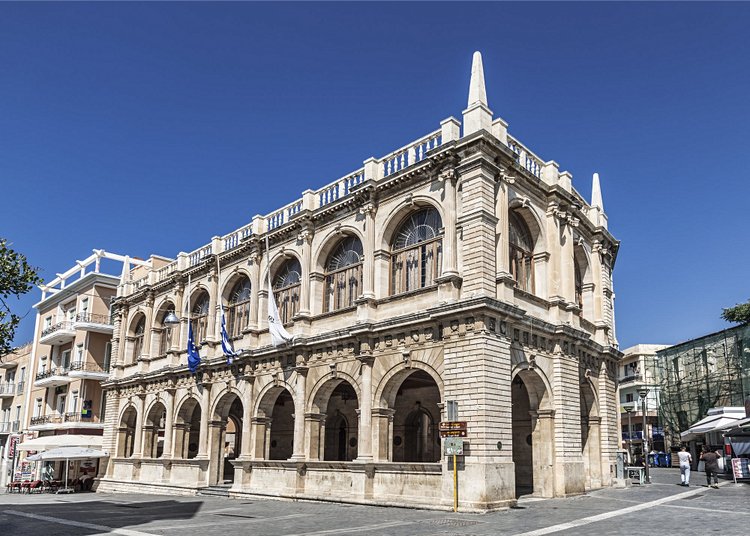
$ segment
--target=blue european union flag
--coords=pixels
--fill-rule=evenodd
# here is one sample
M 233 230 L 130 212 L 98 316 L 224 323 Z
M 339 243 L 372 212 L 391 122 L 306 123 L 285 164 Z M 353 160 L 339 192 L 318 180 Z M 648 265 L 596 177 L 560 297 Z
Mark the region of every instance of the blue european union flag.
M 188 322 L 189 327 L 188 330 L 187 355 L 188 353 L 188 367 L 191 373 L 195 374 L 200 364 L 201 360 L 198 350 L 194 342 L 192 326 L 192 322 Z

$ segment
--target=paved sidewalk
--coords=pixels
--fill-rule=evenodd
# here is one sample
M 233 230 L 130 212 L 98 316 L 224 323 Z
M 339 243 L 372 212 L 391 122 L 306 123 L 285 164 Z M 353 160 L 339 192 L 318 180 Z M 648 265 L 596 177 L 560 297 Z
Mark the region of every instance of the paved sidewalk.
M 85 536 L 107 534 L 130 536 L 224 536 L 228 533 L 269 536 L 382 535 L 405 536 L 474 536 L 497 535 L 534 536 L 546 534 L 573 535 L 631 534 L 658 533 L 703 536 L 708 533 L 736 536 L 750 534 L 750 484 L 734 484 L 731 480 L 722 482 L 718 490 L 706 488 L 704 474 L 694 473 L 693 484 L 704 484 L 687 488 L 679 486 L 679 471 L 674 469 L 653 469 L 651 485 L 621 489 L 607 489 L 572 498 L 544 500 L 523 497 L 516 508 L 484 514 L 471 514 L 408 509 L 262 499 L 237 500 L 212 497 L 179 497 L 124 494 L 28 495 L 0 495 L 0 535 L 5 536 Z

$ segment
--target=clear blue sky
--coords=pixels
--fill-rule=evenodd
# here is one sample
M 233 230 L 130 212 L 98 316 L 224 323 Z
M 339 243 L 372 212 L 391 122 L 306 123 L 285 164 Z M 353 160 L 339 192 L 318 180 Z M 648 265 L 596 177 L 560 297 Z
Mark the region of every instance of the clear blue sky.
M 544 159 L 553 159 L 574 175 L 574 186 L 588 199 L 592 172 L 599 171 L 611 231 L 622 242 L 615 272 L 618 335 L 622 348 L 638 343 L 673 343 L 727 327 L 719 317 L 721 308 L 750 299 L 749 195 L 748 146 L 750 139 L 750 4 L 483 3 L 345 4 L 165 3 L 1 4 L 0 13 L 0 230 L 49 280 L 98 248 L 143 257 L 192 250 L 298 197 L 304 189 L 319 187 L 359 167 L 367 157 L 383 155 L 432 130 L 447 116 L 459 117 L 466 104 L 472 51 L 483 53 L 490 108 L 509 123 L 509 131 Z M 33 310 L 17 333 L 16 343 L 32 338 Z M 24 314 L 40 296 L 37 290 L 13 304 Z

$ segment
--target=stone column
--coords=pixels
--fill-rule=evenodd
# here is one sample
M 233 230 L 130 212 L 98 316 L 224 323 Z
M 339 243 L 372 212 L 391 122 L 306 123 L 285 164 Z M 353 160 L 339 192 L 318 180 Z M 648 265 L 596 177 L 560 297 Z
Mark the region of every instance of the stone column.
M 151 350 L 153 326 L 154 322 L 153 321 L 154 313 L 153 315 L 154 296 L 152 292 L 149 292 L 146 298 L 145 305 L 146 305 L 145 316 L 146 321 L 145 326 L 144 338 L 141 356 L 135 356 L 136 358 L 143 357 L 147 359 L 152 355 Z
M 375 444 L 373 449 L 374 459 L 375 462 L 386 462 L 391 460 L 392 450 L 392 423 L 395 410 L 387 408 L 373 408 L 371 413 L 373 418 L 373 432 Z
M 507 174 L 507 169 L 500 172 L 500 179 L 497 184 L 497 195 L 495 209 L 495 213 L 498 219 L 496 226 L 496 232 L 497 236 L 496 261 L 497 298 L 506 301 L 512 301 L 513 297 L 513 289 L 515 285 L 514 279 L 510 272 L 509 245 L 509 186 L 515 182 L 515 177 Z
M 210 396 L 211 384 L 204 381 L 202 383 L 201 410 L 201 418 L 199 436 L 199 450 L 196 458 L 204 459 L 208 458 L 208 427 L 210 419 Z
M 163 451 L 162 458 L 171 458 L 174 456 L 173 449 L 174 423 L 174 402 L 175 388 L 167 388 L 165 391 L 165 401 L 164 401 L 166 412 L 165 421 L 164 436 Z
M 206 342 L 216 342 L 220 340 L 216 333 L 217 329 L 217 314 L 220 300 L 219 299 L 218 273 L 215 268 L 214 269 L 209 276 L 209 309 L 207 331 Z
M 359 436 L 358 455 L 355 461 L 364 462 L 373 462 L 372 441 L 373 432 L 372 423 L 372 371 L 375 358 L 371 355 L 367 354 L 363 354 L 358 357 L 361 364 L 361 387 L 359 429 Z
M 305 366 L 299 366 L 295 368 L 296 375 L 295 386 L 295 404 L 294 427 L 293 452 L 291 460 L 297 461 L 301 461 L 305 459 L 304 441 L 305 423 L 305 411 L 304 411 L 306 399 L 306 380 L 309 369 Z
M 251 288 L 250 317 L 249 319 L 248 328 L 252 330 L 258 329 L 259 305 L 259 294 L 261 283 L 260 254 L 256 251 L 251 253 L 249 260 Z
M 253 417 L 251 421 L 252 431 L 252 450 L 251 454 L 253 459 L 260 460 L 267 459 L 266 432 L 268 430 L 271 423 L 271 419 L 266 417 Z
M 134 450 L 131 457 L 136 458 L 141 458 L 143 455 L 143 446 L 144 438 L 143 429 L 145 406 L 145 394 L 138 394 L 137 411 L 136 421 L 134 433 Z
M 442 276 L 453 275 L 458 275 L 457 262 L 457 237 L 456 188 L 457 174 L 453 168 L 449 168 L 440 173 L 439 177 L 443 184 L 444 196 L 443 204 L 445 213 L 445 221 L 443 222 L 444 232 L 443 262 L 442 271 Z
M 301 230 L 298 236 L 298 241 L 302 243 L 302 267 L 300 295 L 301 302 L 298 316 L 307 317 L 311 316 L 310 299 L 310 283 L 311 261 L 311 244 L 313 236 L 312 229 L 308 227 Z
M 317 413 L 305 413 L 305 426 L 306 430 L 305 439 L 305 450 L 308 460 L 319 460 L 323 459 L 323 454 L 321 446 L 324 438 L 324 430 L 325 414 Z
M 544 497 L 553 497 L 555 489 L 554 452 L 555 439 L 554 418 L 555 414 L 554 410 L 530 411 L 532 423 L 532 439 L 533 477 L 534 493 Z
M 363 246 L 364 261 L 363 268 L 363 287 L 362 298 L 371 299 L 375 299 L 374 276 L 374 271 L 375 265 L 374 261 L 375 241 L 375 221 L 376 207 L 374 203 L 370 202 L 359 209 L 360 214 L 365 215 L 365 240 Z

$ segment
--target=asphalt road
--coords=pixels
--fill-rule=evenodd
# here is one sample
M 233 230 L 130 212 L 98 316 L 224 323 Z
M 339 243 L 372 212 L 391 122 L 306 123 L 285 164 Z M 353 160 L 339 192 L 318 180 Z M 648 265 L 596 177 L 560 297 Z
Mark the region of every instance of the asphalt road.
M 181 497 L 122 494 L 32 495 L 0 494 L 0 535 L 5 536 L 85 536 L 109 534 L 128 536 L 224 536 L 232 534 L 267 536 L 382 535 L 405 536 L 475 536 L 484 535 L 533 536 L 545 534 L 568 535 L 637 534 L 722 535 L 737 536 L 750 534 L 750 483 L 734 484 L 731 480 L 721 482 L 718 491 L 700 485 L 688 488 L 678 486 L 679 472 L 672 469 L 656 469 L 651 472 L 654 483 L 643 487 L 601 490 L 577 497 L 551 500 L 522 499 L 516 508 L 485 514 L 468 514 L 409 509 L 261 499 L 241 500 L 212 497 Z M 703 484 L 703 474 L 693 474 L 693 484 Z

